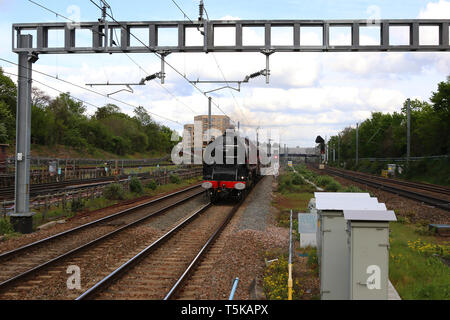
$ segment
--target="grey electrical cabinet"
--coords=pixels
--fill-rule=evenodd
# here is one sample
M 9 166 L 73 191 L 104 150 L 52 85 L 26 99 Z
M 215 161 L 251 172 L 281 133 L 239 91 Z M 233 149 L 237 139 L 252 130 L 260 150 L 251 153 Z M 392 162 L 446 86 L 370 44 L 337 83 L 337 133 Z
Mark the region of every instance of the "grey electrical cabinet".
M 348 251 L 350 256 L 349 263 L 350 276 L 349 291 L 349 298 L 352 300 L 388 300 L 389 266 L 389 221 L 396 221 L 395 213 L 393 211 L 353 210 L 344 210 L 344 217 L 347 222 Z
M 385 204 L 379 204 L 376 198 L 371 198 L 368 193 L 335 193 L 315 192 L 315 201 L 319 224 L 319 229 L 317 245 L 317 251 L 319 264 L 321 300 L 345 300 L 350 299 L 350 252 L 347 243 L 347 222 L 344 216 L 344 210 L 386 210 Z
M 346 222 L 342 211 L 323 210 L 319 211 L 320 247 L 320 263 L 319 267 L 320 279 L 320 291 L 322 300 L 344 300 L 349 299 L 349 283 L 348 279 L 349 261 L 349 254 L 346 245 Z

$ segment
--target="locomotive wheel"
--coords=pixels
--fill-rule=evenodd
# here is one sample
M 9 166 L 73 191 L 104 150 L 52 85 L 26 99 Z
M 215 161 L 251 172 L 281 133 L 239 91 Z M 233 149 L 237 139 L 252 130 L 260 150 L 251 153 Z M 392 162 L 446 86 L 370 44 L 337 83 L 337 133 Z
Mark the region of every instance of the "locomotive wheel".
M 245 189 L 241 191 L 238 198 L 238 201 L 241 201 L 245 199 L 247 194 L 247 190 Z

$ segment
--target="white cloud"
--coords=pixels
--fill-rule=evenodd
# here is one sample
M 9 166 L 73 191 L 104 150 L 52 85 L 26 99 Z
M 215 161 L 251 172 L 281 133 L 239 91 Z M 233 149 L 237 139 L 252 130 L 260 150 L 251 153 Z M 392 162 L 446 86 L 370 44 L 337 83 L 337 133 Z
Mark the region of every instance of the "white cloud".
M 425 9 L 421 10 L 418 16 L 419 19 L 449 19 L 450 15 L 450 1 L 444 0 L 440 0 L 437 2 L 429 2 L 426 7 Z

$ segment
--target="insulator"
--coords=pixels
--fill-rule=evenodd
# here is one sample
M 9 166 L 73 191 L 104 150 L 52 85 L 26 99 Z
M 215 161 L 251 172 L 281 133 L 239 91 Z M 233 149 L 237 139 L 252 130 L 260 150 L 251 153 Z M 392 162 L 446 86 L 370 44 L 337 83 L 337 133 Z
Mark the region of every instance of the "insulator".
M 149 81 L 154 79 L 158 76 L 155 74 L 153 74 L 145 78 L 147 82 L 148 81 Z
M 249 74 L 249 78 L 253 78 L 263 75 L 264 70 L 257 72 L 250 75 Z
M 200 0 L 199 9 L 199 16 L 198 20 L 201 21 L 203 20 L 203 15 L 204 7 L 203 0 Z
M 102 18 L 104 22 L 106 18 L 106 8 L 107 10 L 106 6 L 103 6 L 102 9 Z

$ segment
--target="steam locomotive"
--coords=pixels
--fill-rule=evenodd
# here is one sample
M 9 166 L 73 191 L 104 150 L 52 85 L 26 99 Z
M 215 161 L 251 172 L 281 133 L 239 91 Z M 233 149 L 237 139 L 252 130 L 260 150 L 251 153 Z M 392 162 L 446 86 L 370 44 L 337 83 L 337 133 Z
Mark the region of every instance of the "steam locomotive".
M 202 187 L 206 189 L 211 202 L 215 202 L 219 199 L 228 198 L 233 198 L 240 201 L 245 197 L 247 193 L 256 183 L 261 175 L 261 155 L 258 146 L 258 142 L 254 143 L 247 138 L 243 138 L 231 130 L 223 134 L 207 145 L 203 159 L 203 180 Z

